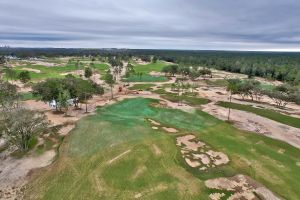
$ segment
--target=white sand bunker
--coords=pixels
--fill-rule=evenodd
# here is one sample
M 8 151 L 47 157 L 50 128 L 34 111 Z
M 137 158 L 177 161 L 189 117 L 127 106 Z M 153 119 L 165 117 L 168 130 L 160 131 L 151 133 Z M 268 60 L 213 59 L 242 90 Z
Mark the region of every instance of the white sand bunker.
M 41 73 L 41 71 L 37 69 L 29 68 L 22 68 L 21 70 L 29 71 L 32 72 L 37 73 Z
M 177 129 L 169 127 L 161 127 L 161 124 L 158 122 L 154 120 L 148 118 L 147 121 L 148 121 L 153 125 L 152 128 L 152 129 L 157 130 L 160 128 L 161 128 L 165 131 L 171 133 L 177 133 L 178 131 Z
M 211 200 L 217 200 L 221 199 L 224 195 L 225 194 L 221 191 L 229 191 L 233 193 L 228 199 L 229 200 L 236 200 L 240 199 L 251 200 L 263 199 L 268 200 L 281 200 L 269 190 L 267 188 L 253 180 L 251 178 L 244 175 L 236 175 L 236 176 L 229 178 L 220 178 L 212 179 L 205 181 L 205 184 L 207 188 L 220 190 L 220 192 L 218 193 L 214 193 L 209 196 Z
M 213 200 L 218 200 L 222 199 L 223 195 L 224 196 L 226 195 L 223 193 L 213 193 L 209 195 L 210 199 Z
M 147 119 L 150 123 L 156 126 L 160 126 L 160 123 L 155 121 L 156 120 L 148 119 Z
M 170 133 L 176 133 L 179 131 L 177 129 L 168 127 L 162 127 L 162 129 Z
M 182 155 L 186 162 L 189 166 L 194 168 L 199 167 L 199 170 L 203 171 L 217 166 L 226 164 L 230 161 L 227 155 L 221 152 L 217 152 L 213 150 L 208 146 L 204 143 L 200 141 L 198 141 L 194 135 L 187 135 L 183 136 L 177 137 L 177 146 L 181 147 L 181 151 Z

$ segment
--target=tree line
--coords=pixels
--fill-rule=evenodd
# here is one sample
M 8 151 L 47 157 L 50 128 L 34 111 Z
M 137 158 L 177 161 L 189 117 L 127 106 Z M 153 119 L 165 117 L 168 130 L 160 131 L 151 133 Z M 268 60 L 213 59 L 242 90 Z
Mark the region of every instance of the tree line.
M 296 87 L 292 86 L 288 84 L 283 84 L 273 87 L 275 88 L 269 89 L 264 89 L 259 81 L 258 81 L 251 79 L 244 80 L 238 79 L 228 79 L 228 84 L 227 89 L 230 93 L 230 102 L 231 100 L 231 95 L 236 94 L 242 97 L 242 99 L 249 98 L 253 101 L 256 100 L 256 101 L 260 101 L 263 96 L 267 96 L 272 99 L 275 104 L 279 107 L 285 107 L 288 103 L 289 102 L 294 102 L 298 104 L 300 104 L 300 89 Z
M 128 60 L 133 57 L 137 57 L 145 61 L 149 61 L 153 58 L 175 63 L 180 65 L 191 66 L 201 66 L 210 68 L 214 68 L 231 72 L 246 74 L 250 77 L 252 76 L 256 76 L 287 82 L 296 85 L 300 85 L 300 53 L 249 52 L 212 51 L 162 50 L 146 50 L 124 49 L 56 49 L 46 48 L 42 49 L 28 48 L 0 48 L 0 55 L 6 55 L 22 57 L 43 57 L 78 56 L 82 56 L 115 58 L 117 60 Z

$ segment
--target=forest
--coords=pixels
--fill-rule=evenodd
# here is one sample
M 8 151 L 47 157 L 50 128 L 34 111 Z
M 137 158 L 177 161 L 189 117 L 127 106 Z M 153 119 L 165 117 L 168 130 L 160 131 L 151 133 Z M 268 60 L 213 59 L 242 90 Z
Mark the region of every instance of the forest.
M 0 56 L 14 56 L 19 58 L 42 57 L 71 56 L 91 56 L 96 58 L 99 57 L 116 57 L 123 60 L 128 60 L 133 57 L 139 57 L 143 60 L 148 62 L 151 58 L 163 60 L 168 62 L 172 62 L 184 66 L 200 66 L 249 75 L 249 77 L 256 76 L 267 78 L 271 80 L 277 80 L 287 82 L 294 85 L 300 85 L 300 53 L 284 52 L 246 52 L 224 51 L 215 51 L 169 50 L 146 50 L 124 49 L 75 49 L 53 48 L 12 48 L 4 47 L 0 49 Z

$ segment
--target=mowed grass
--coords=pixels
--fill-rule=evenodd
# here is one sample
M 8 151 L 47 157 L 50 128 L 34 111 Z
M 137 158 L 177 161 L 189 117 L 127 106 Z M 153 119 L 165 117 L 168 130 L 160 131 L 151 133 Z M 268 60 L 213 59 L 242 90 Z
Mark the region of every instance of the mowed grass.
M 174 93 L 168 92 L 163 89 L 159 89 L 154 91 L 152 91 L 158 94 L 160 94 L 161 98 L 163 98 L 172 102 L 179 102 L 179 101 L 187 104 L 191 106 L 197 106 L 209 103 L 210 101 L 211 100 L 207 99 L 191 95 L 187 94 L 184 94 L 180 96 L 179 97 L 177 93 Z
M 149 73 L 153 71 L 156 72 L 161 72 L 162 68 L 168 65 L 168 63 L 161 61 L 156 62 L 158 63 L 150 63 L 145 65 L 137 64 L 134 65 L 134 69 L 136 73 L 137 74 L 142 73 L 142 76 L 136 75 L 134 74 L 129 77 L 125 79 L 124 80 L 124 81 L 129 82 L 163 82 L 168 80 L 169 79 L 163 76 L 151 76 Z
M 157 72 L 161 72 L 161 70 L 166 66 L 170 64 L 167 63 L 162 61 L 158 61 L 155 63 L 151 63 L 144 65 L 138 64 L 134 65 L 134 68 L 136 72 L 141 73 L 148 74 L 153 71 Z
M 107 64 L 103 63 L 96 63 L 98 64 L 94 64 L 94 68 L 102 75 L 104 75 L 109 68 L 109 66 Z
M 70 72 L 77 70 L 77 69 L 74 64 L 69 64 L 71 65 L 52 67 L 48 67 L 40 65 L 29 65 L 17 67 L 13 68 L 18 72 L 16 73 L 20 73 L 22 71 L 27 71 L 22 68 L 28 68 L 35 69 L 40 71 L 40 73 L 33 72 L 31 71 L 29 72 L 32 80 L 40 80 L 48 78 L 60 78 L 64 77 L 60 74 Z
M 237 104 L 237 103 L 224 102 L 220 101 L 222 102 L 217 102 L 217 105 L 227 108 L 230 108 L 244 111 L 253 113 L 272 120 L 291 126 L 298 128 L 300 128 L 300 118 L 298 118 L 282 114 L 278 112 L 268 109 L 266 109 L 256 108 L 250 105 Z
M 26 199 L 133 199 L 141 194 L 141 199 L 207 199 L 210 192 L 204 185 L 204 180 L 221 176 L 230 176 L 240 173 L 248 175 L 267 186 L 268 188 L 287 199 L 300 199 L 299 183 L 300 177 L 298 166 L 300 150 L 282 142 L 251 133 L 242 132 L 223 122 L 199 110 L 191 113 L 165 108 L 158 108 L 151 106 L 159 101 L 155 100 L 138 98 L 123 101 L 110 106 L 99 108 L 96 115 L 89 116 L 79 121 L 76 127 L 63 143 L 60 152 L 58 160 L 48 168 L 40 170 L 34 176 L 26 191 Z M 175 143 L 176 136 L 169 133 L 153 130 L 149 122 L 144 118 L 152 118 L 165 126 L 177 128 L 180 132 L 179 134 L 193 133 L 201 140 L 215 148 L 228 154 L 231 160 L 228 166 L 220 167 L 208 173 L 201 173 L 197 170 L 192 170 L 185 164 Z M 279 149 L 284 149 L 284 153 L 278 153 Z
M 33 100 L 37 100 L 38 98 L 33 96 L 32 92 L 23 92 L 25 93 L 20 93 L 20 98 L 22 101 Z
M 23 71 L 27 71 L 22 68 L 28 68 L 35 69 L 40 71 L 40 73 L 29 71 L 32 80 L 37 81 L 49 78 L 61 78 L 65 77 L 61 74 L 68 73 L 78 70 L 82 70 L 85 68 L 83 67 L 77 68 L 75 65 L 74 61 L 73 63 L 70 63 L 65 66 L 45 67 L 47 66 L 37 65 L 31 65 L 19 66 L 14 68 L 18 74 Z M 108 65 L 104 63 L 102 64 L 95 64 L 95 68 L 100 74 L 104 74 L 107 69 L 108 69 Z
M 128 88 L 131 90 L 148 90 L 148 91 L 153 89 L 150 87 L 154 87 L 156 85 L 154 84 L 136 84 Z
M 148 74 L 143 74 L 142 76 L 136 75 L 131 75 L 127 78 L 124 78 L 123 81 L 126 82 L 163 82 L 168 81 L 168 78 L 163 76 L 152 76 Z

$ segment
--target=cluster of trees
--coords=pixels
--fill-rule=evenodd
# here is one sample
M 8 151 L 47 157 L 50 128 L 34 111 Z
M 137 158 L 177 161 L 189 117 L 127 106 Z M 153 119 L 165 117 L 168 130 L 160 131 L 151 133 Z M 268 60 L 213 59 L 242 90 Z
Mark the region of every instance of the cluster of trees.
M 167 75 L 171 76 L 175 76 L 175 74 L 180 75 L 183 77 L 187 77 L 193 80 L 194 80 L 197 78 L 202 77 L 204 78 L 208 76 L 211 78 L 212 78 L 212 74 L 211 70 L 206 68 L 192 67 L 187 67 L 176 65 L 168 65 L 163 68 L 162 71 L 164 73 Z
M 19 96 L 17 92 L 17 86 L 9 83 L 9 82 L 1 80 L 0 81 L 0 107 L 3 112 L 9 110 L 14 109 L 18 107 L 18 102 Z
M 171 52 L 167 52 L 161 53 L 159 59 L 167 61 L 176 63 L 180 65 L 195 66 L 202 66 L 210 68 L 214 68 L 231 72 L 246 74 L 249 78 L 253 76 L 257 76 L 271 79 L 276 80 L 288 82 L 291 84 L 296 85 L 300 84 L 300 72 L 299 68 L 300 58 L 299 53 L 274 53 L 252 52 L 253 53 L 245 52 L 229 52 L 207 51 L 175 51 Z
M 54 100 L 56 103 L 56 110 L 60 110 L 64 109 L 67 111 L 70 104 L 67 100 L 73 99 L 73 103 L 77 108 L 79 105 L 79 103 L 86 103 L 86 112 L 87 110 L 87 100 L 91 98 L 92 96 L 96 94 L 100 95 L 104 93 L 104 88 L 89 80 L 84 80 L 80 78 L 77 78 L 71 75 L 67 75 L 66 77 L 62 79 L 56 78 L 48 79 L 33 86 L 33 95 L 40 98 L 43 102 L 50 102 Z
M 114 80 L 116 81 L 119 76 L 120 78 L 121 73 L 123 69 L 123 63 L 121 59 L 120 58 L 116 58 L 112 57 L 108 59 L 108 61 L 112 68 L 112 72 Z
M 47 130 L 48 124 L 44 114 L 39 112 L 29 110 L 19 107 L 19 96 L 16 86 L 6 81 L 0 80 L 0 106 L 1 110 L 0 115 L 0 137 L 4 138 L 7 145 L 10 146 L 15 146 L 21 151 L 26 152 L 29 148 L 30 141 L 36 136 L 43 133 Z
M 284 84 L 277 86 L 270 90 L 263 89 L 260 82 L 255 80 L 250 79 L 246 80 L 234 79 L 229 79 L 228 82 L 227 90 L 230 91 L 230 102 L 231 100 L 231 95 L 233 94 L 237 94 L 241 96 L 244 100 L 247 97 L 251 98 L 252 102 L 255 98 L 255 100 L 260 101 L 261 97 L 265 95 L 271 98 L 277 106 L 281 107 L 285 107 L 286 106 L 288 102 L 294 102 L 298 104 L 300 104 L 300 90 L 296 87 L 286 84 Z
M 16 70 L 9 68 L 5 68 L 4 71 L 7 78 L 13 81 L 14 80 L 18 79 L 19 80 L 23 83 L 27 83 L 31 80 L 31 76 L 29 71 L 22 71 L 18 74 L 16 71 Z

